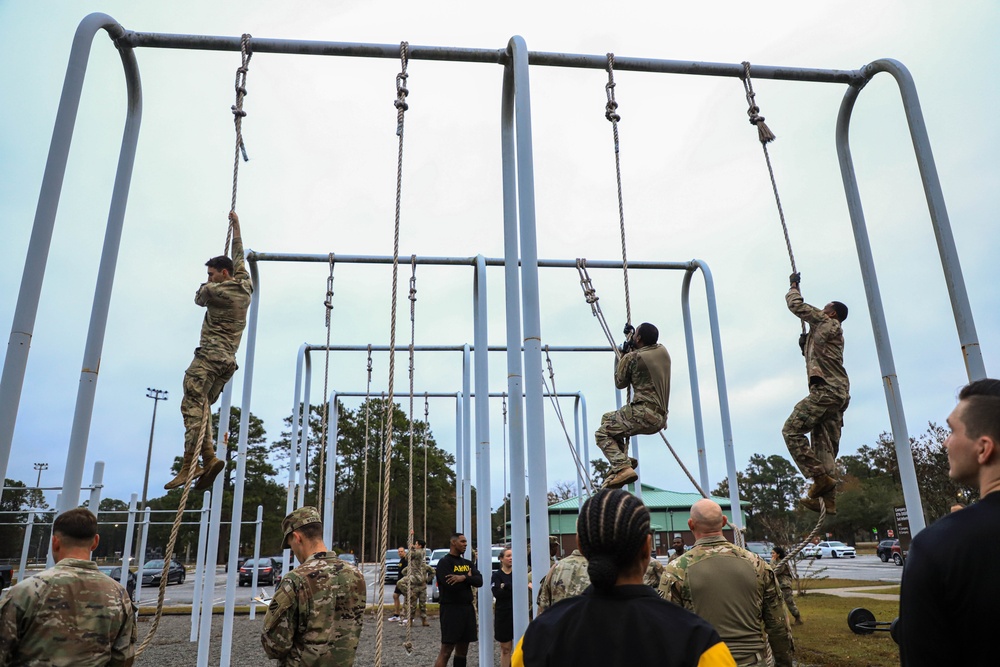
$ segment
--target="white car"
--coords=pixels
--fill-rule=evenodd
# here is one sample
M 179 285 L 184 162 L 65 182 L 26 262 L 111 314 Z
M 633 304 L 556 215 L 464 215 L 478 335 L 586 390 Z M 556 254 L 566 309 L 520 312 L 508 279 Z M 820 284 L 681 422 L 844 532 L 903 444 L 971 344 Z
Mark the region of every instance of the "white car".
M 430 553 L 429 558 L 429 565 L 436 570 L 439 559 L 450 553 L 450 549 L 446 548 L 442 549 L 435 549 Z
M 855 558 L 856 554 L 855 549 L 839 541 L 822 541 L 817 546 L 819 552 L 817 558 L 825 557 L 840 558 L 844 557 Z
M 803 547 L 799 553 L 799 558 L 819 558 L 821 553 L 817 544 L 808 544 Z

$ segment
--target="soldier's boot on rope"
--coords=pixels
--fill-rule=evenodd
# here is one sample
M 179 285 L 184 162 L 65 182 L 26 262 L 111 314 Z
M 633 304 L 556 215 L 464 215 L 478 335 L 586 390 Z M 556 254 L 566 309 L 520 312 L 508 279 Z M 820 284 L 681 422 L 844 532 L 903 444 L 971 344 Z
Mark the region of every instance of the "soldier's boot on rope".
M 633 467 L 629 466 L 619 471 L 611 473 L 604 481 L 603 488 L 619 489 L 630 483 L 634 482 L 638 479 L 638 475 Z
M 630 465 L 634 470 L 638 467 L 639 463 L 638 459 L 637 459 L 633 457 L 629 457 Z
M 821 497 L 825 506 L 827 515 L 836 515 L 836 510 L 835 491 L 829 491 Z M 812 511 L 817 512 L 821 511 L 819 498 L 806 498 L 800 499 L 799 504 Z
M 174 478 L 164 485 L 164 489 L 169 490 L 180 487 L 184 484 L 187 479 L 190 467 L 192 465 L 196 466 L 195 472 L 193 478 L 196 479 L 200 477 L 204 471 L 202 468 L 197 466 L 193 452 L 186 452 L 183 458 L 181 469 Z
M 837 480 L 827 474 L 821 474 L 813 477 L 813 483 L 810 487 L 807 493 L 808 498 L 813 499 L 819 498 L 836 489 Z
M 216 478 L 225 468 L 225 461 L 218 459 L 215 454 L 215 449 L 209 436 L 203 444 L 201 456 L 202 460 L 203 473 L 194 486 L 195 490 L 203 491 L 211 488 Z M 224 442 L 228 442 L 228 434 L 224 438 Z

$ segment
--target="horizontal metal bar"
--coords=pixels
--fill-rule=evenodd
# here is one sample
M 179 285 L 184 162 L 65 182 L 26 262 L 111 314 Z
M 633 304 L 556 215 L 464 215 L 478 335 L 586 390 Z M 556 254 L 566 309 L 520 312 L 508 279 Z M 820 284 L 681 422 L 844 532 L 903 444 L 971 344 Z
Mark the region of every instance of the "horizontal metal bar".
M 329 254 L 311 254 L 277 253 L 251 251 L 245 256 L 248 262 L 287 262 L 328 263 L 330 259 Z M 695 270 L 698 266 L 697 260 L 675 262 L 630 260 L 628 264 L 629 269 Z M 454 266 L 475 266 L 476 257 L 454 257 L 416 256 L 415 263 L 419 265 Z M 375 255 L 334 255 L 334 263 L 392 265 L 393 256 Z M 575 259 L 540 259 L 537 264 L 541 268 L 576 268 L 577 264 Z M 619 260 L 586 260 L 586 269 L 620 269 L 624 264 Z M 504 258 L 485 258 L 486 266 L 504 266 Z M 399 265 L 411 264 L 410 256 L 401 255 L 398 260 Z
M 454 398 L 462 396 L 461 392 L 415 392 L 413 394 L 414 398 L 424 397 L 433 398 Z M 335 394 L 339 397 L 376 397 L 373 393 L 356 391 L 346 392 L 333 391 L 331 394 Z M 555 397 L 577 397 L 581 395 L 581 392 L 556 392 Z M 489 396 L 493 398 L 509 397 L 506 392 L 490 392 Z M 394 392 L 394 398 L 409 398 L 410 394 L 407 392 Z M 551 397 L 554 395 L 546 391 L 543 397 Z M 474 392 L 469 395 L 474 398 L 476 395 Z
M 310 55 L 399 59 L 399 44 L 360 43 L 261 38 L 255 37 L 250 40 L 251 52 Z M 615 70 L 741 78 L 744 74 L 743 64 L 657 59 L 621 56 L 615 55 Z M 240 52 L 241 37 L 171 34 L 127 31 L 117 40 L 119 44 L 136 48 L 140 47 Z M 865 76 L 862 70 L 824 69 L 753 65 L 752 78 L 846 84 L 864 83 Z M 452 61 L 506 65 L 509 59 L 506 49 L 489 49 L 411 45 L 407 48 L 409 60 Z M 607 55 L 576 54 L 532 51 L 528 53 L 528 65 L 605 70 L 607 66 Z
M 306 351 L 368 351 L 368 345 L 343 345 L 305 344 Z M 609 345 L 603 346 L 554 346 L 542 347 L 552 352 L 611 352 Z M 414 352 L 449 352 L 464 351 L 465 345 L 414 345 Z M 371 351 L 386 352 L 391 348 L 387 345 L 371 345 Z M 487 349 L 492 352 L 507 352 L 506 346 L 499 346 L 491 345 Z M 394 351 L 405 352 L 409 351 L 409 346 L 397 345 Z M 469 346 L 469 351 L 475 351 L 474 346 Z

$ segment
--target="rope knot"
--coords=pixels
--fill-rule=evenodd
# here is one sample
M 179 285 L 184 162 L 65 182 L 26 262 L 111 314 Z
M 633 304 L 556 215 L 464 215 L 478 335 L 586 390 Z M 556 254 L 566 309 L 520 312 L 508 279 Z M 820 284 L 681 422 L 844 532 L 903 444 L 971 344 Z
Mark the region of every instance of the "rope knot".
M 231 105 L 231 110 L 234 115 L 239 118 L 247 117 L 247 112 L 239 108 L 235 105 Z

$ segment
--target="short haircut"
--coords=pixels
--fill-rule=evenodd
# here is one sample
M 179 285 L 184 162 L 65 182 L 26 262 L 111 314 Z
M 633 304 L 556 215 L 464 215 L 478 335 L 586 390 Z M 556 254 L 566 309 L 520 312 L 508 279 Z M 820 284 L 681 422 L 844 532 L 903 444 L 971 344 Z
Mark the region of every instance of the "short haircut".
M 577 526 L 580 552 L 588 561 L 588 574 L 592 584 L 597 590 L 611 591 L 620 573 L 634 566 L 640 551 L 650 533 L 650 513 L 643 503 L 630 493 L 619 489 L 602 489 L 589 498 L 581 508 Z
M 838 321 L 843 322 L 847 320 L 848 314 L 848 307 L 841 302 L 837 301 L 832 301 L 831 304 L 836 314 Z
M 234 264 L 232 259 L 227 256 L 223 255 L 214 257 L 208 260 L 205 265 L 218 271 L 226 270 L 232 276 L 234 272 Z
M 83 547 L 90 547 L 98 529 L 96 516 L 86 508 L 79 507 L 67 511 L 59 515 L 53 524 L 53 533 L 57 535 L 70 546 Z
M 784 559 L 787 553 L 784 547 L 780 546 L 774 546 L 772 549 L 773 552 L 776 553 L 779 559 Z
M 312 523 L 306 524 L 296 529 L 292 532 L 297 532 L 303 540 L 310 542 L 314 542 L 322 539 L 323 529 L 323 523 Z
M 968 437 L 974 439 L 984 436 L 990 437 L 1000 447 L 1000 380 L 994 379 L 982 379 L 970 383 L 961 389 L 959 393 L 959 399 L 966 404 L 960 418 L 965 427 Z
M 464 536 L 464 533 L 458 532 L 456 532 L 452 534 L 450 539 L 452 540 L 456 540 Z
M 658 341 L 658 328 L 647 322 L 639 325 L 636 332 L 645 344 L 650 345 L 655 345 Z
M 414 542 L 422 549 L 426 547 L 426 541 L 422 539 L 418 539 Z

